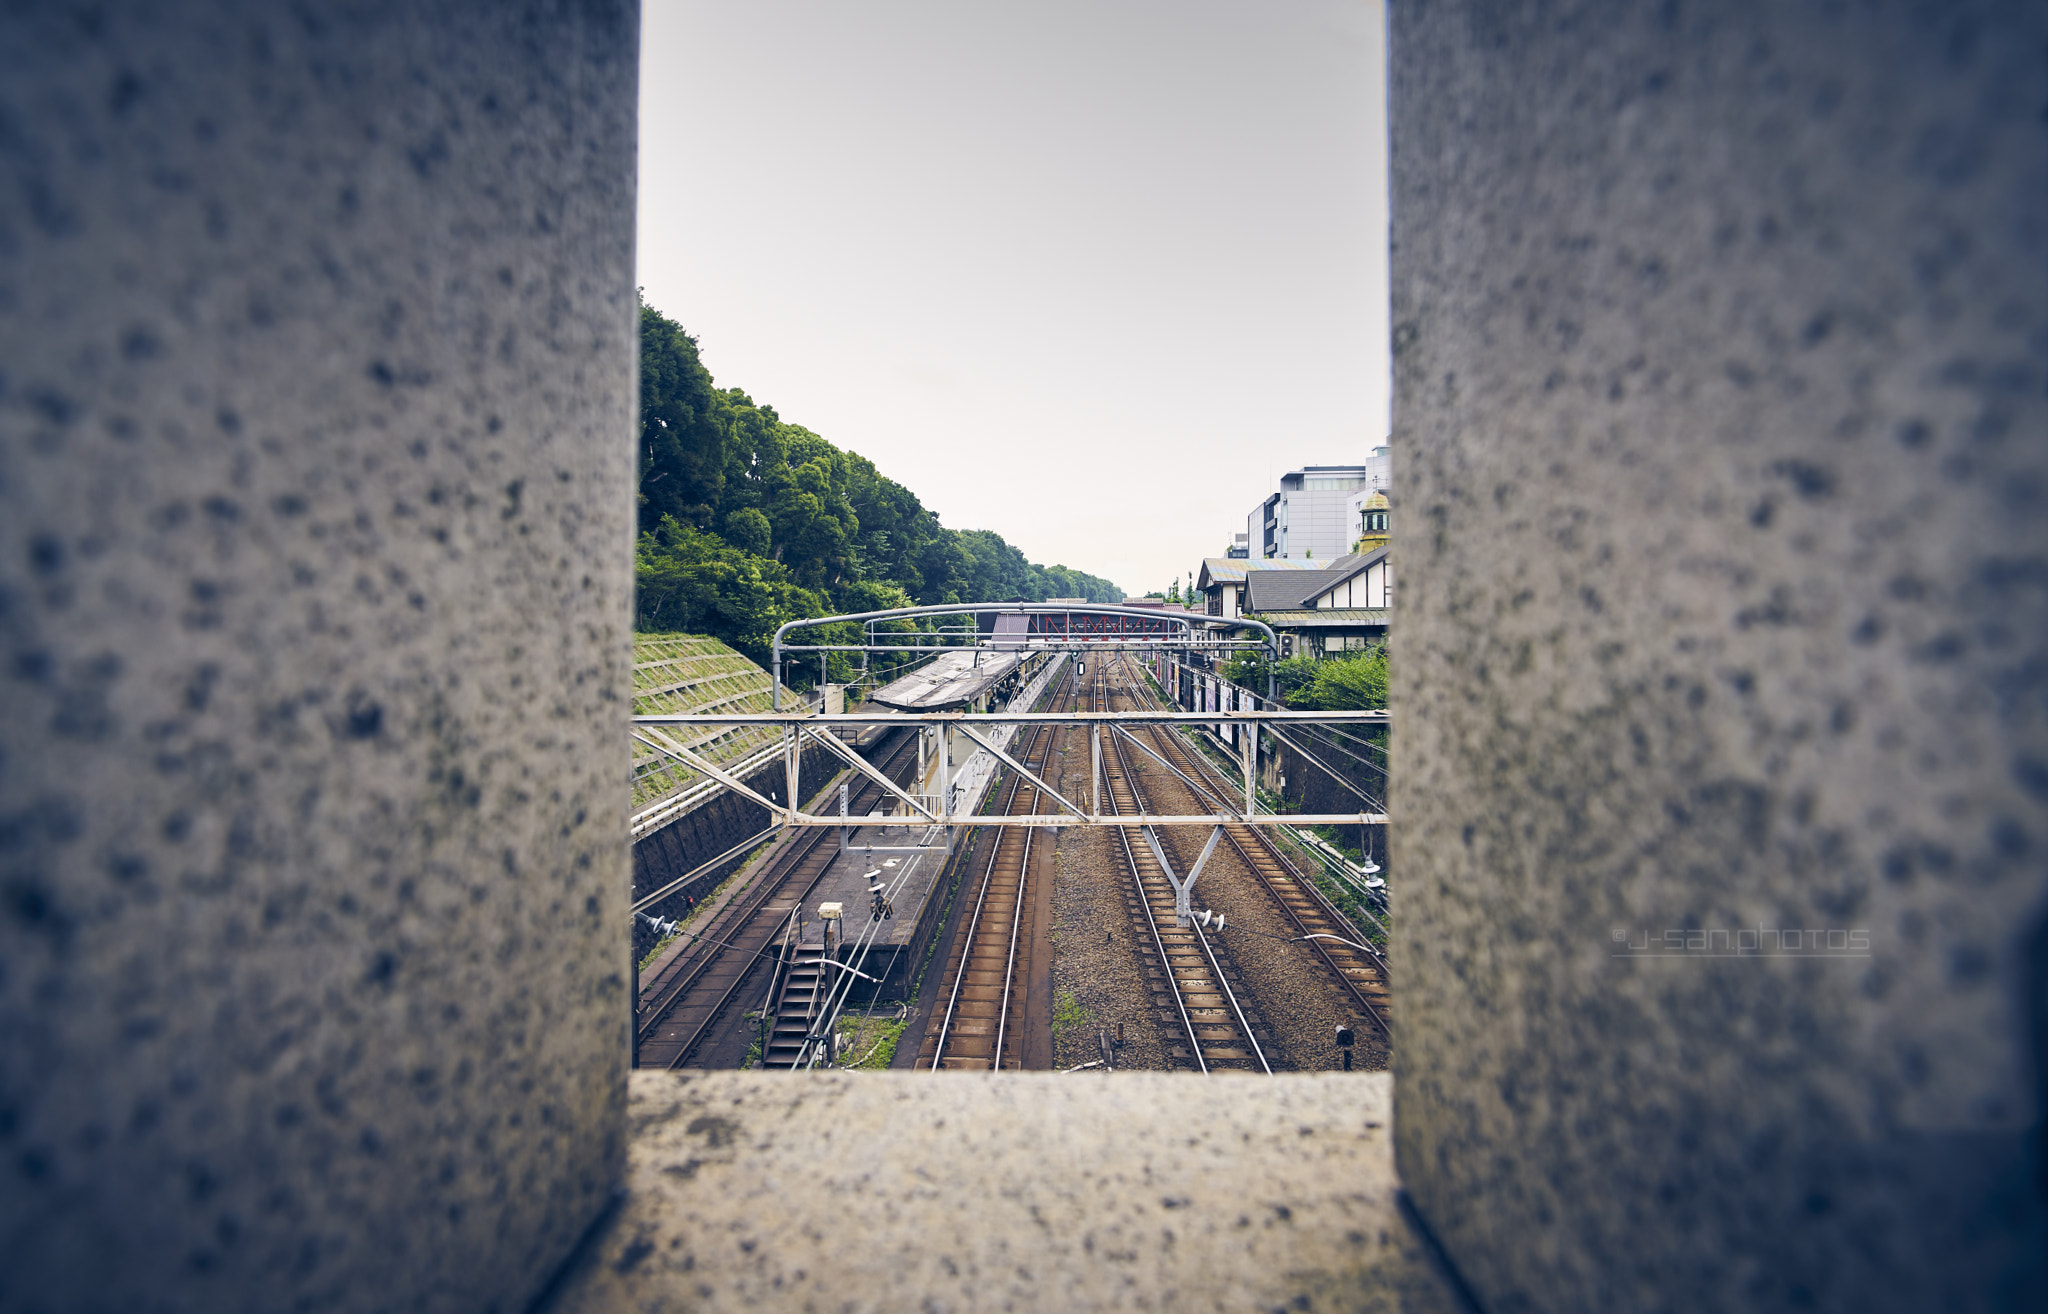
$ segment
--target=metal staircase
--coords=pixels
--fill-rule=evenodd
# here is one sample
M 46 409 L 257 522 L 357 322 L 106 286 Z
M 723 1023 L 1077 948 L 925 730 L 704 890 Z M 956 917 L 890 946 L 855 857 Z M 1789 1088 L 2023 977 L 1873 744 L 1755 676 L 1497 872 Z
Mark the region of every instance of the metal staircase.
M 795 945 L 784 972 L 763 1057 L 763 1069 L 791 1070 L 808 1064 L 815 1049 L 810 1038 L 823 1020 L 822 1009 L 827 991 L 824 943 L 816 942 Z

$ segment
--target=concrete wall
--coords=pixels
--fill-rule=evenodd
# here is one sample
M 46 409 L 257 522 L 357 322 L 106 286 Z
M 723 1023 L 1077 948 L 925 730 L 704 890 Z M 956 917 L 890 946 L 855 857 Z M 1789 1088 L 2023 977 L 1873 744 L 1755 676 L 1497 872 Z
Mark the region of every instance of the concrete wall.
M 1404 1182 L 1490 1310 L 2039 1308 L 2039 1155 L 2042 935 L 2048 820 L 2048 7 L 2025 3 L 1465 3 L 1390 5 L 1395 413 L 1400 462 L 1394 841 L 1401 864 L 1396 1132 Z M 1867 958 L 1697 957 L 1617 957 L 1646 935 L 1718 928 L 1867 931 Z
M 12 6 L 0 23 L 0 727 L 0 1309 L 521 1309 L 620 1182 L 627 1017 L 625 781 L 634 346 L 632 229 L 637 16 L 631 4 L 283 6 L 253 0 Z
M 690 1309 L 1047 1311 L 1340 1310 L 1374 1314 L 1464 1314 L 1459 1298 L 1398 1203 L 1387 1139 L 1390 1097 L 1385 1074 L 1296 1074 L 1276 1080 L 1199 1080 L 1167 1073 L 802 1074 L 640 1072 L 632 1080 L 632 1193 L 626 1205 L 579 1258 L 548 1314 L 647 1314 Z

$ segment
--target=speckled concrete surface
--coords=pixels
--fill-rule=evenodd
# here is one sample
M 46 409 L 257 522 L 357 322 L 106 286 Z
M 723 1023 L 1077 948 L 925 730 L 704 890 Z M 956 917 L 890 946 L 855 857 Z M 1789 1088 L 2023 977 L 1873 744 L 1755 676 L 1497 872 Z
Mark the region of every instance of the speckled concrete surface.
M 624 1166 L 626 705 L 633 461 L 635 6 L 192 3 L 9 6 L 0 21 L 0 842 L 0 1310 L 520 1309 L 607 1198 Z
M 631 1193 L 544 1314 L 586 1314 L 697 1310 L 1341 1310 L 1457 1314 L 1457 1303 L 1395 1207 L 1386 1076 L 1199 1077 L 1170 1074 L 806 1074 L 640 1072 L 631 1078 Z
M 1396 1071 L 1403 1180 L 1493 1311 L 2044 1308 L 2036 1125 L 2048 793 L 2048 13 L 2040 3 L 1456 3 L 1390 4 L 1396 492 L 1402 621 L 1395 629 L 1393 841 L 1400 863 Z M 1867 934 L 1867 958 L 1699 957 L 1688 940 L 1786 930 Z M 1616 957 L 1627 948 L 1676 930 L 1676 957 Z

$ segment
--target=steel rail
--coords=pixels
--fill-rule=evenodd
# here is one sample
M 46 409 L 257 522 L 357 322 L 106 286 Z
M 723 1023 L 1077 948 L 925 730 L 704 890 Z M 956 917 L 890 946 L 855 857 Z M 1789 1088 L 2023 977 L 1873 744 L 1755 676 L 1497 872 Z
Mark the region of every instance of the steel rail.
M 1027 829 L 1019 862 L 1018 881 L 1011 919 L 1009 942 L 1002 993 L 997 1013 L 997 1033 L 991 1057 L 991 1071 L 1000 1071 L 1012 1000 L 1018 935 L 1026 914 L 1025 908 L 1033 833 Z M 1033 786 L 1032 806 L 1036 808 L 1038 790 Z
M 960 962 L 949 996 L 947 1008 L 935 1041 L 931 1070 L 934 1074 L 942 1068 L 945 1046 L 955 1016 L 959 994 L 967 976 L 974 940 L 978 933 L 981 916 L 1001 853 L 1003 835 L 997 834 L 990 846 L 989 857 L 977 897 L 976 906 L 964 931 Z
M 1254 1057 L 1267 1075 L 1272 1075 L 1272 1069 L 1254 1035 L 1235 992 L 1224 973 L 1220 961 L 1202 928 L 1197 924 L 1190 928 L 1221 994 L 1229 1004 Z M 1121 742 L 1114 742 L 1119 768 L 1124 777 L 1125 786 L 1141 809 L 1146 805 L 1137 775 L 1131 768 L 1125 747 Z M 1136 698 L 1143 696 L 1133 690 L 1125 696 Z M 1199 1041 L 1191 1031 L 1191 1039 L 1199 1046 Z M 1179 980 L 1174 978 L 1175 986 L 1179 992 Z M 1126 842 L 1128 847 L 1128 831 L 1124 831 Z M 1204 1060 L 1203 1071 L 1208 1071 Z M 1152 910 L 1147 901 L 1148 913 Z M 1124 678 L 1127 688 L 1130 682 Z
M 911 824 L 966 828 L 980 827 L 1022 829 L 1092 826 L 1124 828 L 1153 828 L 1167 826 L 1246 825 L 1258 827 L 1295 827 L 1309 825 L 1385 825 L 1388 817 L 1378 813 L 1253 813 L 1248 817 L 1239 810 L 1215 813 L 1154 815 L 1145 813 L 1075 815 L 1063 812 L 1043 812 L 1028 814 L 974 813 L 941 814 L 936 818 L 912 818 Z M 873 822 L 864 815 L 812 814 L 799 811 L 793 820 L 781 815 L 785 810 L 778 804 L 778 825 L 794 829 L 838 829 L 850 826 L 905 824 L 902 817 Z
M 1007 833 L 999 832 L 992 844 L 976 906 L 961 940 L 961 954 L 941 1026 L 934 1040 L 930 1071 L 937 1072 L 944 1066 L 946 1042 L 951 1035 L 960 992 L 969 971 L 987 895 L 1009 839 Z M 1026 830 L 1020 862 L 1015 906 L 1012 911 L 1009 946 L 1003 988 L 998 1002 L 996 1035 L 990 1069 L 999 1072 L 1013 993 L 1017 941 L 1023 918 L 1033 831 Z M 1055 744 L 1052 727 L 1034 726 L 1032 736 L 1020 757 L 1026 764 L 1035 761 L 1042 772 Z M 1015 812 L 1021 797 L 1029 790 L 1029 807 L 1035 811 L 1044 792 L 1036 782 L 1012 773 L 1003 803 L 1007 812 Z M 1070 671 L 1064 676 L 1067 689 L 1072 690 L 1076 679 Z
M 1246 867 L 1257 877 L 1287 918 L 1304 937 L 1304 941 L 1390 1043 L 1392 1038 L 1389 1022 L 1323 944 L 1307 937 L 1318 930 L 1305 921 L 1275 885 L 1271 876 L 1245 846 L 1237 832 L 1237 825 L 1225 824 L 1223 833 Z M 1245 827 L 1269 862 L 1286 872 L 1297 890 L 1334 925 L 1364 936 L 1278 848 L 1263 831 L 1255 827 Z M 1208 774 L 1212 780 L 1221 778 L 1219 770 L 1200 753 L 1195 753 L 1176 736 L 1162 735 L 1157 738 L 1197 772 Z M 1377 949 L 1372 954 L 1384 983 L 1391 988 L 1391 980 L 1384 957 Z M 1296 825 L 1308 819 L 1294 817 Z
M 1117 832 L 1138 894 L 1138 902 L 1144 911 L 1161 969 L 1167 980 L 1183 1029 L 1189 1040 L 1191 1054 L 1199 1070 L 1206 1075 L 1209 1071 L 1198 1034 L 1188 1013 L 1184 996 L 1159 931 L 1158 922 L 1127 829 L 1119 828 Z M 1094 701 L 1106 708 L 1108 699 L 1106 672 L 1098 673 L 1094 689 Z M 1111 778 L 1107 802 L 1113 810 L 1120 806 L 1116 798 L 1116 780 Z M 1121 747 L 1111 742 L 1120 773 L 1124 768 Z M 1109 775 L 1109 761 L 1103 764 L 1105 777 Z

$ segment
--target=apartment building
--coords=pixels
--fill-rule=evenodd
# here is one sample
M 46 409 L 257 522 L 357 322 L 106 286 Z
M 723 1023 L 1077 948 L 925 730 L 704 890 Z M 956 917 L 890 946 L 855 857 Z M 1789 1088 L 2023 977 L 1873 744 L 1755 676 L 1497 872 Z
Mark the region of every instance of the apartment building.
M 1305 466 L 1282 475 L 1278 490 L 1259 502 L 1247 515 L 1246 554 L 1249 559 L 1331 561 L 1350 552 L 1357 535 L 1358 497 L 1389 487 L 1391 476 L 1390 448 L 1381 445 L 1362 465 Z

